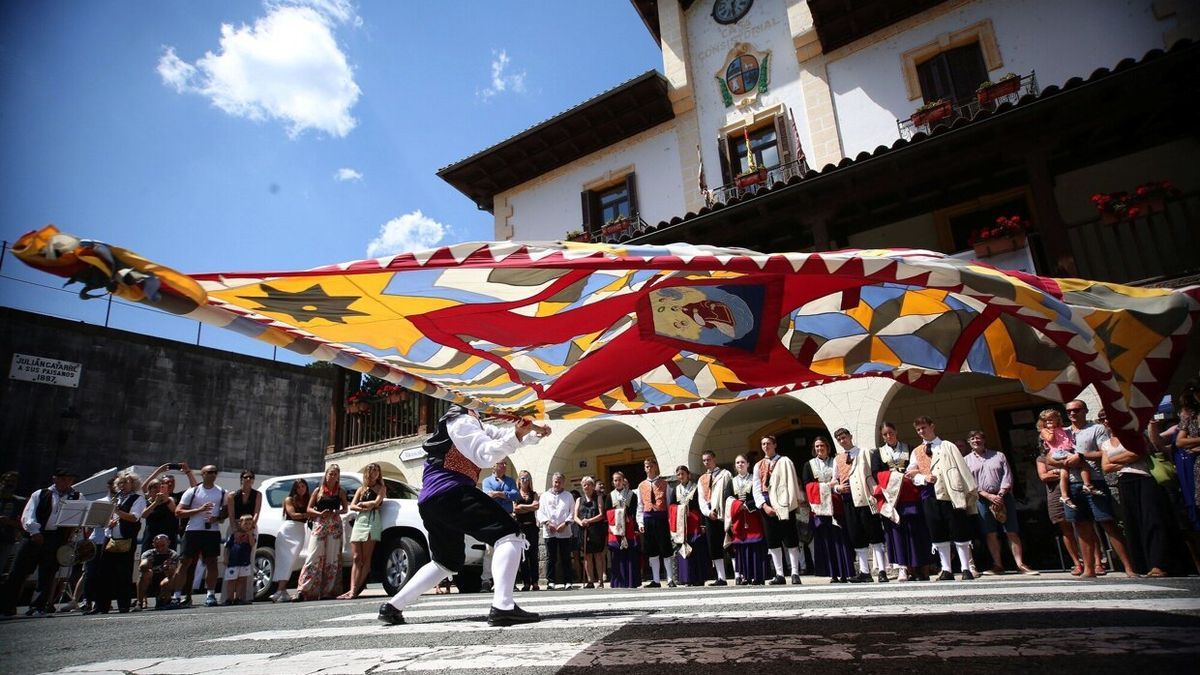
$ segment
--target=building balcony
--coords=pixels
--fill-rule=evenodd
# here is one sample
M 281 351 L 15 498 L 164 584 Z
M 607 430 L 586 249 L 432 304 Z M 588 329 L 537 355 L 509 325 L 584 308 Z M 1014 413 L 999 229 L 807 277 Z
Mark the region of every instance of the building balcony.
M 804 158 L 769 168 L 765 168 L 753 173 L 743 175 L 738 177 L 732 182 L 704 192 L 705 204 L 709 208 L 716 204 L 724 204 L 756 193 L 778 183 L 785 183 L 793 177 L 804 175 L 810 170 Z
M 400 439 L 427 434 L 449 406 L 449 402 L 408 391 L 399 397 L 368 399 L 338 407 L 336 414 L 340 414 L 342 442 L 337 446 L 344 450 L 354 450 L 393 443 Z
M 1193 284 L 1200 271 L 1200 257 L 1194 253 L 1200 250 L 1200 192 L 1192 192 L 1145 206 L 1134 218 L 1105 218 L 1098 213 L 1095 218 L 1067 225 L 1069 249 L 1073 258 L 1076 277 L 1133 285 L 1154 286 L 1178 286 L 1189 280 Z
M 933 129 L 939 126 L 950 126 L 960 118 L 971 120 L 982 111 L 993 111 L 1005 103 L 1015 104 L 1023 97 L 1029 95 L 1036 96 L 1039 92 L 1035 72 L 1031 71 L 1028 75 L 999 80 L 986 86 L 981 86 L 969 101 L 955 103 L 947 100 L 944 104 L 916 111 L 909 118 L 896 121 L 900 137 L 910 141 L 917 133 L 930 134 Z
M 585 227 L 568 233 L 567 240 L 585 243 L 618 243 L 627 241 L 646 232 L 651 228 L 636 212 L 627 217 L 613 220 L 600 225 L 589 228 Z

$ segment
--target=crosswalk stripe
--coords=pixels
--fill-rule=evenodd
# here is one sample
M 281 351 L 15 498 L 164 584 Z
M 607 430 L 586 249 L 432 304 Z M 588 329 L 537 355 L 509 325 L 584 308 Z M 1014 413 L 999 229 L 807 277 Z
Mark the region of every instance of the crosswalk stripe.
M 1182 654 L 1195 652 L 1193 627 L 1139 626 L 1104 626 L 1075 629 L 1068 621 L 1060 629 L 1038 636 L 1013 628 L 977 630 L 938 630 L 918 641 L 894 641 L 892 632 L 866 632 L 855 636 L 865 640 L 851 641 L 840 635 L 811 634 L 798 641 L 795 634 L 758 635 L 754 640 L 714 642 L 710 636 L 673 638 L 670 649 L 647 649 L 644 640 L 629 640 L 614 644 L 590 642 L 551 642 L 331 650 L 318 650 L 283 655 L 279 652 L 113 660 L 68 667 L 53 674 L 100 673 L 240 675 L 250 672 L 272 675 L 307 675 L 323 672 L 365 674 L 371 671 L 447 671 L 488 669 L 499 670 L 571 666 L 575 668 L 628 665 L 679 666 L 698 663 L 760 663 L 765 648 L 787 649 L 785 658 L 793 667 L 800 662 L 845 663 L 860 659 L 919 659 L 927 663 L 986 658 L 1015 658 L 1025 656 L 1077 658 L 1082 655 L 1104 655 L 1154 652 Z M 1165 602 L 1136 600 L 1126 604 L 1134 609 L 1158 605 L 1200 607 L 1200 599 L 1179 599 Z M 1027 603 L 995 603 L 999 605 L 1017 604 L 1062 607 L 1055 601 L 1034 601 Z M 1086 633 L 1087 640 L 1062 640 L 1062 634 Z M 988 611 L 987 605 L 971 611 Z
M 632 611 L 625 616 L 561 616 L 558 611 L 537 623 L 494 629 L 482 621 L 427 622 L 392 626 L 377 623 L 362 625 L 332 626 L 327 625 L 303 629 L 287 629 L 260 631 L 206 640 L 212 643 L 227 642 L 320 639 L 339 637 L 385 637 L 391 635 L 440 634 L 471 632 L 490 632 L 534 629 L 547 631 L 576 629 L 584 622 L 591 628 L 619 628 L 631 623 L 650 625 L 700 621 L 717 623 L 743 621 L 746 617 L 733 615 L 728 611 L 665 611 L 652 613 Z M 966 602 L 935 605 L 915 604 L 806 607 L 755 610 L 754 619 L 772 620 L 783 619 L 878 617 L 913 615 L 953 614 L 1060 609 L 1065 606 L 1063 600 L 1028 600 L 1024 601 Z M 1099 598 L 1069 601 L 1072 610 L 1085 609 L 1099 610 L 1112 609 L 1191 613 L 1200 612 L 1200 599 L 1151 599 Z
M 1171 591 L 1169 587 L 1137 584 L 1121 585 L 1092 585 L 1076 582 L 1057 584 L 1042 584 L 1019 593 L 1014 588 L 971 583 L 955 584 L 946 583 L 928 587 L 907 587 L 900 589 L 864 589 L 856 599 L 867 600 L 941 599 L 964 596 L 983 597 L 1002 595 L 1024 595 L 1033 593 L 1116 594 L 1152 591 Z M 702 597 L 643 597 L 637 594 L 618 597 L 600 595 L 578 596 L 576 602 L 563 602 L 563 597 L 520 598 L 518 604 L 527 609 L 552 608 L 558 611 L 591 611 L 608 608 L 658 610 L 741 600 L 748 596 L 763 597 L 763 591 L 730 591 L 706 594 Z M 459 603 L 450 607 L 436 607 L 419 602 L 405 612 L 406 618 L 464 617 L 476 615 L 490 606 L 490 596 L 481 596 L 473 603 Z M 785 587 L 768 594 L 771 602 L 790 601 L 810 603 L 847 600 L 847 593 L 808 589 L 801 587 Z M 354 614 L 326 619 L 330 622 L 371 620 L 376 617 L 374 612 Z

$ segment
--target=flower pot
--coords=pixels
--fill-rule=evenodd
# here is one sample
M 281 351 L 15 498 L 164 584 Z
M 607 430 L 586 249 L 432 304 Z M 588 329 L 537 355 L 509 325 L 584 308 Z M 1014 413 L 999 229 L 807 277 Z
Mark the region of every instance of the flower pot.
M 985 104 L 1002 97 L 1016 93 L 1020 88 L 1020 78 L 1009 78 L 1009 79 L 998 82 L 977 92 L 978 103 Z
M 754 173 L 744 174 L 735 178 L 735 183 L 738 188 L 746 188 L 764 182 L 766 179 L 767 173 L 766 169 L 760 169 Z
M 590 235 L 585 232 L 580 234 L 579 234 L 568 237 L 568 241 L 583 243 L 590 243 Z
M 1000 237 L 979 241 L 974 244 L 974 249 L 977 257 L 988 257 L 1015 250 L 1026 246 L 1026 237 L 1023 233 L 1018 235 Z
M 946 101 L 937 106 L 924 111 L 914 113 L 911 118 L 912 123 L 917 126 L 923 126 L 930 125 L 950 116 L 953 111 L 953 105 L 948 101 Z
M 618 234 L 630 228 L 630 222 L 627 218 L 623 220 L 604 225 L 601 232 L 605 235 L 611 235 Z

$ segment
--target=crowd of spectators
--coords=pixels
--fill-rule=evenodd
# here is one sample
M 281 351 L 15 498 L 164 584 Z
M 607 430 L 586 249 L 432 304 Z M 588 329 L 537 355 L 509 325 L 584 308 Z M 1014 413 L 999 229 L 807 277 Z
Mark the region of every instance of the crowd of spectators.
M 979 577 L 972 542 L 983 541 L 989 563 L 982 575 L 1006 573 L 1001 542 L 1005 540 L 1017 573 L 1039 574 L 1026 562 L 1014 495 L 1014 474 L 1005 454 L 989 447 L 983 431 L 969 431 L 962 446 L 939 437 L 933 419 L 919 416 L 913 424 L 914 447 L 902 441 L 896 424 L 883 423 L 876 448 L 860 448 L 845 428 L 821 438 L 811 443 L 812 457 L 782 457 L 772 436 L 762 437 L 763 458 L 753 464 L 738 455 L 734 473 L 717 466 L 714 452 L 703 453 L 704 470 L 694 480 L 688 466 L 676 467 L 673 487 L 664 480 L 653 457 L 645 461 L 646 480 L 633 487 L 621 471 L 611 475 L 611 491 L 592 476 L 582 478 L 579 491 L 567 490 L 563 474 L 555 473 L 546 492 L 537 493 L 526 470 L 514 480 L 501 462 L 483 482 L 482 490 L 512 515 L 528 543 L 518 577 L 521 592 L 541 590 L 539 538 L 544 542 L 549 589 L 659 587 L 683 584 L 736 585 L 801 584 L 801 574 L 824 575 L 833 583 L 941 580 Z M 10 470 L 0 477 L 0 616 L 14 616 L 23 586 L 32 574 L 35 582 L 26 616 L 76 610 L 88 614 L 147 610 L 191 606 L 195 582 L 202 579 L 206 606 L 248 604 L 254 597 L 253 565 L 263 498 L 250 471 L 240 473 L 240 490 L 228 491 L 216 484 L 217 467 L 203 466 L 199 480 L 185 463 L 162 465 L 143 481 L 135 472 L 120 472 L 108 485 L 113 512 L 106 527 L 74 528 L 59 525 L 55 517 L 63 502 L 79 498 L 70 469 L 56 469 L 49 485 L 26 498 L 15 493 L 19 476 Z M 1101 409 L 1090 422 L 1084 401 L 1066 403 L 1067 422 L 1051 407 L 1038 416 L 1037 478 L 1045 485 L 1047 511 L 1075 577 L 1092 578 L 1118 569 L 1129 578 L 1192 574 L 1200 569 L 1200 395 L 1194 380 L 1164 404 L 1146 430 L 1146 448 L 1124 448 Z M 341 487 L 339 466 L 330 464 L 316 488 L 296 479 L 283 503 L 283 523 L 275 538 L 275 602 L 359 597 L 368 581 L 373 550 L 382 537 L 379 510 L 388 493 L 378 464 L 363 469 L 362 484 L 352 496 Z M 349 536 L 352 558 L 349 588 L 342 592 L 343 513 L 358 514 Z M 292 568 L 304 554 L 296 596 L 287 591 Z M 176 474 L 187 478 L 189 488 L 176 492 Z M 216 596 L 222 566 L 222 603 Z

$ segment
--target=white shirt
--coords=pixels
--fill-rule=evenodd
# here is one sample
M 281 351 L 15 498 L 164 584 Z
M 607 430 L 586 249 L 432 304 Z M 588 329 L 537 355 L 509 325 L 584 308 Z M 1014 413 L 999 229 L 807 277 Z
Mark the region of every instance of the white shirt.
M 564 528 L 560 531 L 554 531 L 549 526 L 555 526 L 572 521 L 574 509 L 574 499 L 570 492 L 564 490 L 556 494 L 552 490 L 543 493 L 540 497 L 536 518 L 537 522 L 543 526 L 544 538 L 570 538 L 573 530 L 569 527 Z
M 142 494 L 138 494 L 128 512 L 140 520 L 143 513 L 147 505 L 145 498 Z M 116 526 L 105 528 L 105 533 L 108 538 L 115 538 L 120 529 L 120 519 L 117 524 Z M 117 511 L 114 511 L 114 517 L 120 509 L 121 503 L 127 499 L 129 495 L 125 494 L 119 494 L 112 499 L 113 503 L 117 505 Z
M 753 488 L 754 500 L 757 507 L 761 509 L 766 504 L 767 500 L 758 469 L 759 465 L 763 462 L 770 462 L 773 471 L 774 465 L 778 460 L 781 455 L 777 454 L 769 458 L 765 457 L 756 463 L 752 473 L 753 477 Z
M 187 510 L 197 508 L 208 502 L 214 503 L 210 513 L 214 516 L 219 514 L 226 491 L 214 484 L 213 488 L 207 488 L 200 484 L 186 490 L 180 498 L 178 505 Z M 200 512 L 189 517 L 185 531 L 219 531 L 220 524 L 215 521 L 211 525 L 205 522 L 209 512 Z
M 515 427 L 501 427 L 484 423 L 471 415 L 467 414 L 458 416 L 448 422 L 447 427 L 448 434 L 458 452 L 480 468 L 491 468 L 523 446 L 536 444 L 541 438 L 531 430 L 521 441 L 517 440 Z
M 724 504 L 712 504 L 705 497 L 702 489 L 698 489 L 698 503 L 701 513 L 707 518 L 714 508 L 720 510 L 724 508 Z M 718 467 L 711 471 L 707 472 L 709 475 L 709 483 L 710 495 L 714 492 L 713 488 L 724 475 L 730 475 L 727 470 Z M 732 489 L 732 477 L 729 483 L 729 489 Z M 725 497 L 731 496 L 727 493 Z
M 42 529 L 36 518 L 37 509 L 43 491 L 39 489 L 30 496 L 21 516 L 21 525 L 30 536 L 42 533 Z M 53 531 L 57 529 L 55 525 L 58 515 L 61 500 L 63 496 L 54 486 L 50 486 L 48 490 L 52 500 L 51 510 L 47 522 L 46 531 Z

